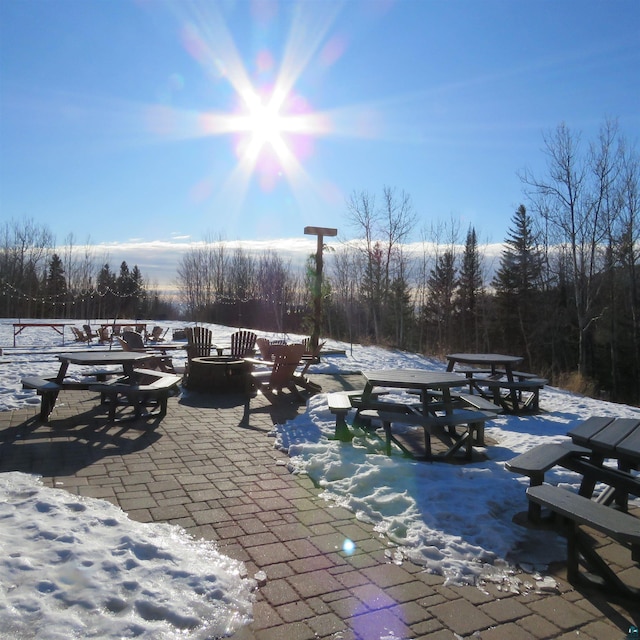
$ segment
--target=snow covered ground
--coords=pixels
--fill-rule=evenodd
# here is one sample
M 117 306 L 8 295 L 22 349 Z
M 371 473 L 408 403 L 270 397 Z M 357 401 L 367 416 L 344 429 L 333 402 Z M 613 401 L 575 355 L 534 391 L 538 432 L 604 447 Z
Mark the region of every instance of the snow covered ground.
M 0 584 L 6 596 L 0 607 L 0 637 L 53 639 L 75 637 L 203 638 L 226 634 L 249 621 L 255 580 L 245 575 L 243 565 L 219 554 L 212 543 L 192 540 L 177 526 L 138 524 L 107 502 L 70 496 L 66 491 L 44 488 L 37 479 L 20 473 L 0 473 Z M 541 413 L 533 416 L 501 416 L 487 423 L 485 436 L 496 443 L 486 448 L 486 460 L 461 465 L 415 462 L 398 455 L 386 457 L 360 434 L 350 444 L 329 440 L 336 426 L 323 393 L 310 398 L 307 409 L 293 421 L 273 428 L 273 446 L 288 452 L 291 472 L 308 474 L 323 490 L 323 497 L 351 509 L 358 518 L 369 521 L 390 540 L 390 560 L 400 563 L 409 558 L 456 584 L 480 584 L 491 579 L 522 590 L 523 582 L 510 582 L 516 564 L 533 573 L 533 583 L 549 561 L 565 557 L 563 542 L 551 533 L 532 532 L 511 522 L 514 514 L 527 508 L 524 491 L 529 481 L 504 470 L 504 462 L 538 444 L 563 440 L 568 429 L 594 414 L 640 418 L 640 409 L 586 398 L 549 387 L 540 392 Z M 5 350 L 0 367 L 0 410 L 10 410 L 40 402 L 34 392 L 21 390 L 20 379 L 27 375 L 53 376 L 59 367 L 54 355 L 65 350 L 106 348 L 74 344 L 69 331 L 64 348 L 60 337 L 51 328 L 28 328 L 19 335 L 14 349 L 12 319 L 0 321 L 0 346 Z M 400 368 L 445 369 L 444 362 L 409 353 L 329 341 L 327 346 L 346 350 L 346 355 L 328 356 L 310 371 L 318 373 L 351 373 L 367 369 Z M 577 487 L 577 476 L 569 471 L 554 471 L 549 479 L 567 487 Z M 216 342 L 227 343 L 234 329 L 211 324 Z M 184 323 L 159 323 L 171 333 Z M 180 365 L 185 352 L 176 351 L 173 361 Z M 300 336 L 263 334 L 293 340 Z M 347 541 L 344 553 L 354 551 Z

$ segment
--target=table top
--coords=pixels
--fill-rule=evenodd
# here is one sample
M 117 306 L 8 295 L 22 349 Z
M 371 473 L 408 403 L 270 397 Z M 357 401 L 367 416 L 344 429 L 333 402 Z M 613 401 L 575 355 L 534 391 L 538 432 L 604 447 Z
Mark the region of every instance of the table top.
M 471 364 L 500 364 L 504 365 L 513 364 L 518 364 L 523 361 L 523 357 L 502 354 L 490 353 L 453 353 L 445 356 L 450 361 Z
M 62 362 L 81 365 L 110 365 L 134 363 L 143 361 L 152 358 L 152 354 L 141 352 L 111 351 L 83 351 L 81 352 L 73 352 L 58 354 L 57 358 Z
M 589 448 L 608 457 L 618 458 L 623 457 L 636 461 L 640 461 L 640 419 L 630 418 L 592 417 L 567 432 L 575 443 Z
M 468 384 L 468 380 L 462 375 L 450 372 L 434 371 L 415 369 L 393 369 L 389 370 L 379 370 L 363 371 L 364 376 L 371 385 L 388 386 L 407 388 L 443 388 L 457 386 L 464 386 Z
M 67 325 L 64 323 L 56 323 L 34 322 L 29 322 L 27 323 L 13 323 L 13 327 L 28 327 L 32 326 L 35 327 L 64 327 Z

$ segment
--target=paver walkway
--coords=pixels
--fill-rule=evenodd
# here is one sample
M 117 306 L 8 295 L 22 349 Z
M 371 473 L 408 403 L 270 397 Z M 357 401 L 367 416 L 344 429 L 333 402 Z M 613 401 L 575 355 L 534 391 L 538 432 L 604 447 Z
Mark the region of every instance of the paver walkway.
M 565 582 L 563 565 L 553 572 L 559 588 L 550 593 L 513 593 L 497 585 L 485 588 L 444 586 L 443 577 L 428 574 L 410 562 L 395 565 L 393 548 L 387 540 L 344 508 L 332 506 L 319 497 L 320 492 L 307 477 L 290 474 L 285 455 L 275 450 L 269 434 L 272 425 L 292 418 L 305 407 L 286 404 L 272 406 L 261 396 L 252 399 L 249 416 L 244 415 L 242 398 L 197 395 L 170 399 L 168 414 L 155 430 L 107 425 L 106 414 L 96 407 L 96 395 L 86 392 L 65 392 L 52 414 L 53 428 L 36 423 L 38 407 L 0 413 L 0 471 L 18 470 L 42 475 L 46 485 L 61 486 L 74 493 L 106 499 L 120 506 L 135 521 L 176 523 L 196 536 L 218 541 L 222 553 L 245 562 L 250 577 L 263 570 L 267 580 L 257 593 L 253 622 L 234 635 L 237 640 L 307 640 L 325 638 L 345 640 L 410 639 L 451 640 L 458 637 L 491 640 L 546 639 L 623 640 L 631 624 L 640 625 L 640 603 L 616 601 L 599 592 L 575 590 Z M 364 381 L 358 376 L 312 376 L 326 391 L 362 387 Z M 640 581 L 622 548 L 610 543 L 606 550 L 608 559 L 627 579 Z M 346 538 L 355 542 L 356 548 L 350 556 L 341 549 Z

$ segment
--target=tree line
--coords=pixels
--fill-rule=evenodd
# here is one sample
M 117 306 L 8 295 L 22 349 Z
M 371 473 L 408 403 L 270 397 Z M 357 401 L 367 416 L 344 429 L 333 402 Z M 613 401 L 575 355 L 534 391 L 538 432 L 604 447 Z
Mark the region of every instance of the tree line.
M 562 385 L 568 375 L 617 401 L 640 403 L 640 305 L 636 269 L 638 262 L 638 156 L 612 121 L 606 121 L 595 140 L 584 142 L 563 123 L 544 136 L 545 169 L 538 175 L 522 170 L 523 203 L 514 211 L 495 267 L 473 226 L 462 231 L 455 219 L 421 228 L 409 194 L 386 186 L 379 195 L 354 191 L 346 201 L 346 218 L 353 237 L 326 248 L 322 300 L 324 337 L 389 346 L 441 357 L 452 351 L 504 352 L 523 356 L 523 366 Z M 25 224 L 5 227 L 0 250 L 1 283 L 0 306 L 4 316 L 107 317 L 173 317 L 274 331 L 303 333 L 310 331 L 315 261 L 311 255 L 303 271 L 270 250 L 258 256 L 218 239 L 209 239 L 185 252 L 176 269 L 179 309 L 150 289 L 138 269 L 122 263 L 117 274 L 105 262 L 97 269 L 92 255 L 79 261 L 70 247 L 54 253 L 47 231 Z
M 129 318 L 162 316 L 171 311 L 171 304 L 164 301 L 147 283 L 137 265 L 130 269 L 126 261 L 122 261 L 117 272 L 112 269 L 108 261 L 100 263 L 88 247 L 84 253 L 76 251 L 73 236 L 67 237 L 67 244 L 61 249 L 56 247 L 53 236 L 48 228 L 39 226 L 29 219 L 7 221 L 0 228 L 0 316 L 8 317 L 60 318 L 64 319 L 124 317 Z

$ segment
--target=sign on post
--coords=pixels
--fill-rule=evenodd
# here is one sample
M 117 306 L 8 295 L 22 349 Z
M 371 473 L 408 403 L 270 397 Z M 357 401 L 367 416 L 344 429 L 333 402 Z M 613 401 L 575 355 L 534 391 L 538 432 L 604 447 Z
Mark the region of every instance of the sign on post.
M 323 260 L 323 248 L 325 236 L 332 237 L 337 235 L 337 229 L 311 226 L 304 227 L 305 235 L 317 235 L 316 266 L 316 278 L 314 294 L 314 307 L 313 330 L 311 336 L 311 349 L 315 350 L 318 344 L 319 340 L 321 325 L 322 303 L 322 282 Z

